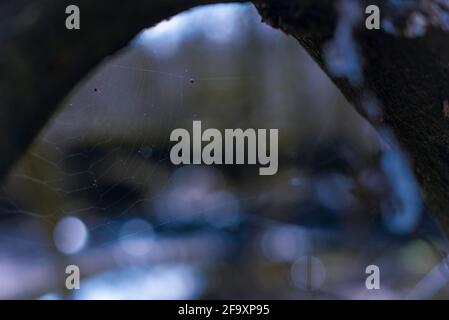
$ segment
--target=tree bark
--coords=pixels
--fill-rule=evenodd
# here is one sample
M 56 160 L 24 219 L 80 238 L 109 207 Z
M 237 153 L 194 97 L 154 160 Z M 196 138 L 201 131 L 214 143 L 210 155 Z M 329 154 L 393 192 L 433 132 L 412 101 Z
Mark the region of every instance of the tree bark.
M 436 25 L 428 30 L 424 36 L 413 38 L 394 35 L 381 30 L 366 30 L 363 18 L 353 30 L 360 55 L 363 59 L 363 83 L 354 84 L 349 79 L 337 77 L 330 71 L 325 59 L 324 48 L 334 36 L 338 21 L 338 13 L 333 0 L 254 0 L 255 4 L 264 20 L 274 27 L 280 29 L 296 38 L 331 78 L 355 108 L 375 126 L 392 128 L 399 141 L 411 158 L 426 201 L 442 226 L 449 233 L 449 166 L 449 35 Z M 2 114 L 0 122 L 0 177 L 2 177 L 23 152 L 51 116 L 60 102 L 83 76 L 103 59 L 126 45 L 139 31 L 173 15 L 198 5 L 229 1 L 225 0 L 136 0 L 129 4 L 116 0 L 106 2 L 83 0 L 76 1 L 54 0 L 10 0 L 0 5 L 0 18 L 2 29 L 0 37 L 0 107 Z M 81 30 L 71 31 L 65 29 L 65 6 L 76 3 L 81 9 Z M 371 92 L 382 106 L 381 116 L 372 117 L 361 102 L 366 92 Z M 369 1 L 381 5 L 382 10 L 387 10 L 386 1 Z M 436 3 L 442 0 L 420 0 L 425 3 Z M 399 23 L 407 22 L 406 17 L 398 16 Z M 419 0 L 404 0 L 404 3 L 415 3 Z
M 271 25 L 295 37 L 333 81 L 346 97 L 364 117 L 377 127 L 389 126 L 393 130 L 397 138 L 412 160 L 414 171 L 420 184 L 426 202 L 448 236 L 449 234 L 449 77 L 449 34 L 438 27 L 431 27 L 424 36 L 412 38 L 394 35 L 381 30 L 366 30 L 364 18 L 356 27 L 354 32 L 363 62 L 364 85 L 353 85 L 346 79 L 334 77 L 325 62 L 323 48 L 334 36 L 337 25 L 338 14 L 335 8 L 336 1 L 327 0 L 315 1 L 299 0 L 273 2 L 256 5 L 264 19 Z M 371 117 L 362 104 L 363 96 L 368 91 L 374 94 L 382 106 L 381 117 Z M 381 12 L 386 12 L 385 1 L 369 1 L 369 3 L 376 3 L 382 8 Z M 364 6 L 369 4 L 365 1 L 360 1 Z M 406 15 L 397 19 L 407 19 Z M 407 21 L 398 21 L 400 25 Z

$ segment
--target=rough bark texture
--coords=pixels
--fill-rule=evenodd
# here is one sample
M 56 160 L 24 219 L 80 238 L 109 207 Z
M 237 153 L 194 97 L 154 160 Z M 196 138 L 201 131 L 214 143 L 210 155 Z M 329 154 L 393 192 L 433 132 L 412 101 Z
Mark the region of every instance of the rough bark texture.
M 4 175 L 47 121 L 61 100 L 86 73 L 108 55 L 125 46 L 139 31 L 175 14 L 201 4 L 228 1 L 198 0 L 136 0 L 129 4 L 116 0 L 106 2 L 85 0 L 75 1 L 55 0 L 11 0 L 0 4 L 1 33 L 0 38 L 0 107 L 1 111 L 0 128 L 0 178 Z M 425 36 L 411 39 L 394 36 L 383 31 L 367 31 L 362 20 L 355 35 L 364 61 L 364 86 L 354 86 L 345 80 L 330 76 L 352 104 L 375 125 L 385 124 L 393 129 L 402 145 L 410 156 L 427 202 L 445 230 L 449 233 L 449 171 L 449 103 L 444 101 L 449 100 L 449 34 L 438 28 L 430 29 Z M 336 1 L 328 0 L 258 0 L 256 5 L 265 21 L 293 36 L 300 42 L 323 69 L 330 74 L 323 57 L 323 46 L 333 38 L 337 22 Z M 376 119 L 368 116 L 360 103 L 360 97 L 367 88 L 375 94 L 383 106 L 383 117 Z M 78 4 L 82 10 L 81 31 L 69 31 L 64 28 L 65 8 L 69 4 Z
M 323 46 L 333 38 L 337 21 L 337 13 L 335 9 L 335 1 L 299 1 L 282 1 L 257 5 L 259 11 L 266 21 L 274 27 L 279 28 L 296 38 L 315 60 L 330 76 L 349 101 L 353 103 L 357 110 L 376 126 L 385 124 L 392 128 L 402 146 L 411 158 L 416 176 L 421 185 L 426 202 L 447 234 L 449 234 L 449 108 L 449 33 L 443 31 L 439 28 L 430 29 L 425 36 L 414 38 L 397 37 L 381 30 L 367 30 L 363 20 L 355 31 L 358 46 L 364 61 L 364 85 L 359 87 L 351 85 L 348 81 L 331 76 L 323 57 Z M 375 94 L 383 106 L 383 115 L 381 119 L 370 119 L 361 105 L 361 96 L 367 88 Z

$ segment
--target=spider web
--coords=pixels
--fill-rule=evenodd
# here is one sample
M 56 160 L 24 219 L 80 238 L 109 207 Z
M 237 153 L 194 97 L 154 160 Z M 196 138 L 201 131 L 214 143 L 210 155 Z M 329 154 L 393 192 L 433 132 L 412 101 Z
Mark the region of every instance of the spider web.
M 313 298 L 433 297 L 439 289 L 442 296 L 448 294 L 441 283 L 441 268 L 431 270 L 442 261 L 439 248 L 444 246 L 441 235 L 427 215 L 407 217 L 405 232 L 389 219 L 396 204 L 389 191 L 396 189 L 381 164 L 385 152 L 377 135 L 351 108 L 295 41 L 261 24 L 255 9 L 246 5 L 219 5 L 201 8 L 178 16 L 138 35 L 126 51 L 108 59 L 71 94 L 3 186 L 1 199 L 3 254 L 0 261 L 4 297 L 38 297 L 50 292 L 57 298 L 190 298 L 194 297 Z M 205 126 L 213 128 L 279 128 L 280 172 L 273 177 L 259 177 L 254 166 L 173 166 L 169 161 L 170 131 L 179 127 L 190 129 L 193 120 L 201 120 Z M 73 295 L 56 289 L 64 282 L 64 265 L 78 264 L 83 272 L 83 289 Z M 381 266 L 385 279 L 379 293 L 366 292 L 364 285 L 365 268 L 369 263 Z M 400 157 L 392 157 L 403 166 L 408 166 Z M 414 184 L 404 175 L 397 178 Z M 401 275 L 396 272 L 398 264 L 404 271 Z

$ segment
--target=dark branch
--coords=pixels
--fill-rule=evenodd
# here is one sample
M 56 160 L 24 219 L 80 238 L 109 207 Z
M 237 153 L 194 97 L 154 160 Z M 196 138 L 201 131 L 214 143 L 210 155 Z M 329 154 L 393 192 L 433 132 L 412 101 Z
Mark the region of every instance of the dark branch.
M 334 5 L 338 2 L 329 0 L 313 1 L 296 1 L 281 1 L 257 5 L 260 13 L 268 23 L 295 37 L 336 84 L 346 97 L 362 115 L 377 127 L 387 126 L 392 128 L 402 146 L 411 158 L 415 173 L 421 185 L 425 200 L 446 232 L 449 233 L 449 56 L 449 33 L 444 32 L 437 23 L 429 28 L 424 36 L 410 38 L 404 37 L 401 29 L 398 36 L 379 30 L 367 30 L 363 18 L 354 31 L 356 40 L 363 62 L 364 85 L 353 85 L 347 80 L 333 76 L 325 63 L 323 48 L 334 36 L 338 15 Z M 382 106 L 380 117 L 372 117 L 362 104 L 362 97 L 368 91 L 374 94 Z M 406 17 L 397 12 L 399 26 L 407 22 Z M 370 1 L 370 3 L 377 3 L 382 7 L 387 1 Z M 423 3 L 436 3 L 441 1 L 430 0 Z M 383 14 L 389 8 L 383 7 Z M 403 1 L 410 5 L 413 1 Z
M 0 4 L 0 108 L 1 112 L 0 125 L 0 178 L 3 178 L 6 173 L 26 149 L 57 108 L 61 101 L 90 70 L 105 58 L 121 49 L 143 29 L 188 9 L 204 4 L 230 2 L 226 0 L 134 0 L 130 4 L 119 0 L 103 1 L 81 0 L 76 1 L 58 0 L 9 0 Z M 70 4 L 77 4 L 81 11 L 81 30 L 72 31 L 65 29 L 65 8 Z

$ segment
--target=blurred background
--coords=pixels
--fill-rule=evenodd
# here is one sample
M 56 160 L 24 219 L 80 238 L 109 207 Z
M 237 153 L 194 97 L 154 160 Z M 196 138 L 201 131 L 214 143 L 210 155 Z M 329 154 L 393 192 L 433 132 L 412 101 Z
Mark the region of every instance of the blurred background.
M 59 299 L 336 299 L 449 298 L 449 270 L 444 262 L 447 246 L 442 233 L 427 213 L 407 160 L 388 133 L 381 137 L 358 115 L 295 40 L 263 24 L 252 5 L 208 5 L 186 12 L 141 33 L 128 47 L 107 60 L 86 78 L 72 93 L 9 176 L 0 193 L 0 299 Z M 193 120 L 201 120 L 204 128 L 279 128 L 279 172 L 273 176 L 258 176 L 258 166 L 172 166 L 169 157 L 171 130 L 181 127 L 191 130 Z M 65 266 L 76 264 L 81 270 L 81 290 L 65 290 Z M 379 266 L 381 273 L 380 290 L 367 290 L 365 268 L 371 264 Z

